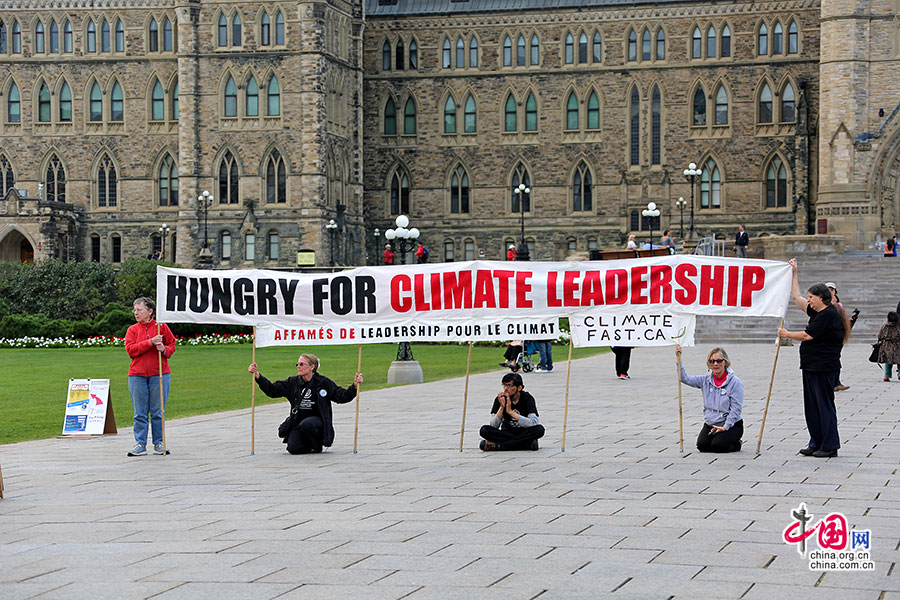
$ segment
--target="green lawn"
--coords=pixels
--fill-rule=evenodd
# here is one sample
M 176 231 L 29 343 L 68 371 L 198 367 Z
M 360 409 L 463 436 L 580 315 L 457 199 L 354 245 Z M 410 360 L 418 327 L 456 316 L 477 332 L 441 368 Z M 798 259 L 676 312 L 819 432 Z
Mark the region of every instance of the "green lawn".
M 87 349 L 2 349 L 0 357 L 0 444 L 58 436 L 62 429 L 68 378 L 110 379 L 112 399 L 118 427 L 131 426 L 132 410 L 127 387 L 128 358 L 124 348 L 91 348 Z M 170 362 L 173 372 L 167 415 L 169 419 L 249 407 L 251 382 L 247 367 L 251 360 L 251 345 L 230 346 L 180 346 Z M 258 349 L 256 354 L 261 373 L 273 380 L 296 374 L 295 364 L 298 353 L 314 352 L 321 360 L 321 372 L 343 386 L 350 384 L 357 365 L 357 346 L 319 346 Z M 427 382 L 465 375 L 467 346 L 418 344 L 413 346 L 415 357 L 421 364 Z M 386 388 L 387 369 L 396 355 L 396 344 L 363 345 L 364 389 Z M 497 363 L 502 360 L 503 348 L 475 346 L 472 353 L 472 373 L 501 370 Z M 573 357 L 578 358 L 603 352 L 605 348 L 574 349 Z M 564 363 L 568 350 L 567 346 L 554 346 L 554 358 L 557 363 Z M 273 400 L 258 392 L 256 398 L 258 403 L 285 402 L 281 399 Z

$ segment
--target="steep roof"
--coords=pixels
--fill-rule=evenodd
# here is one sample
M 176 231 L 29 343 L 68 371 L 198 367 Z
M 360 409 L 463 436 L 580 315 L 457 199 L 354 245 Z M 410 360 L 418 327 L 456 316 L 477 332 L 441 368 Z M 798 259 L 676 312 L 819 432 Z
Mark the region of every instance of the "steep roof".
M 688 0 L 366 0 L 366 15 L 370 17 L 379 17 L 425 15 L 478 13 L 504 11 L 523 11 L 548 10 L 572 8 L 587 8 L 651 4 L 683 3 Z

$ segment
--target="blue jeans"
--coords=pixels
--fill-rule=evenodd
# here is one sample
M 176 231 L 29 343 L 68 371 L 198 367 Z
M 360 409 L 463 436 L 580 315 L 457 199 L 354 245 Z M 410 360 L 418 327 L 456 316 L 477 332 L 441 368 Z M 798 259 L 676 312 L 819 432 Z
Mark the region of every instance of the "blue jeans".
M 128 380 L 129 390 L 132 399 L 134 415 L 133 419 L 134 431 L 134 436 L 136 443 L 145 446 L 147 445 L 148 425 L 148 412 L 149 414 L 149 422 L 152 426 L 152 441 L 153 445 L 162 443 L 162 415 L 160 404 L 159 376 L 129 376 Z M 164 403 L 167 402 L 170 384 L 170 373 L 162 375 Z
M 539 363 L 538 368 L 549 371 L 553 369 L 552 346 L 550 340 L 548 340 L 534 342 L 536 343 L 539 356 Z

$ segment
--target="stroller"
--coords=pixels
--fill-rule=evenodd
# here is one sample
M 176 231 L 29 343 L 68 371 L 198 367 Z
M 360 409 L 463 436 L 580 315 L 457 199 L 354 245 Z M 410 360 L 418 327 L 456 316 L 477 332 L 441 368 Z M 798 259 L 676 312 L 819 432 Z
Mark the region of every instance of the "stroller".
M 526 341 L 521 352 L 519 352 L 513 364 L 509 367 L 513 372 L 517 372 L 520 370 L 526 373 L 530 373 L 534 370 L 535 366 L 531 356 L 537 352 L 534 342 Z

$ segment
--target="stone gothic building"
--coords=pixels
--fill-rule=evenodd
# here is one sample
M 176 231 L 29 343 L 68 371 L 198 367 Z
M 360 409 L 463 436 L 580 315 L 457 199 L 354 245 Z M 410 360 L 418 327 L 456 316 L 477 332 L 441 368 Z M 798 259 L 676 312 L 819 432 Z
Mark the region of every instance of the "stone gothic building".
M 322 0 L 239 3 L 198 0 L 99 0 L 88 5 L 74 0 L 0 0 L 0 261 L 48 258 L 114 262 L 159 251 L 185 266 L 292 268 L 300 250 L 314 250 L 320 265 L 376 263 L 384 241 L 373 232 L 390 228 L 396 215 L 407 214 L 437 260 L 500 259 L 524 231 L 536 259 L 560 259 L 574 252 L 621 246 L 632 232 L 641 240 L 670 228 L 677 238 L 693 221 L 696 234 L 731 237 L 740 222 L 754 235 L 839 234 L 849 247 L 863 247 L 894 232 L 900 215 L 896 178 L 900 165 L 900 0 L 722 0 L 708 3 L 683 0 Z M 660 218 L 641 216 L 649 201 L 661 208 Z M 690 183 L 683 173 L 691 162 L 703 172 Z

